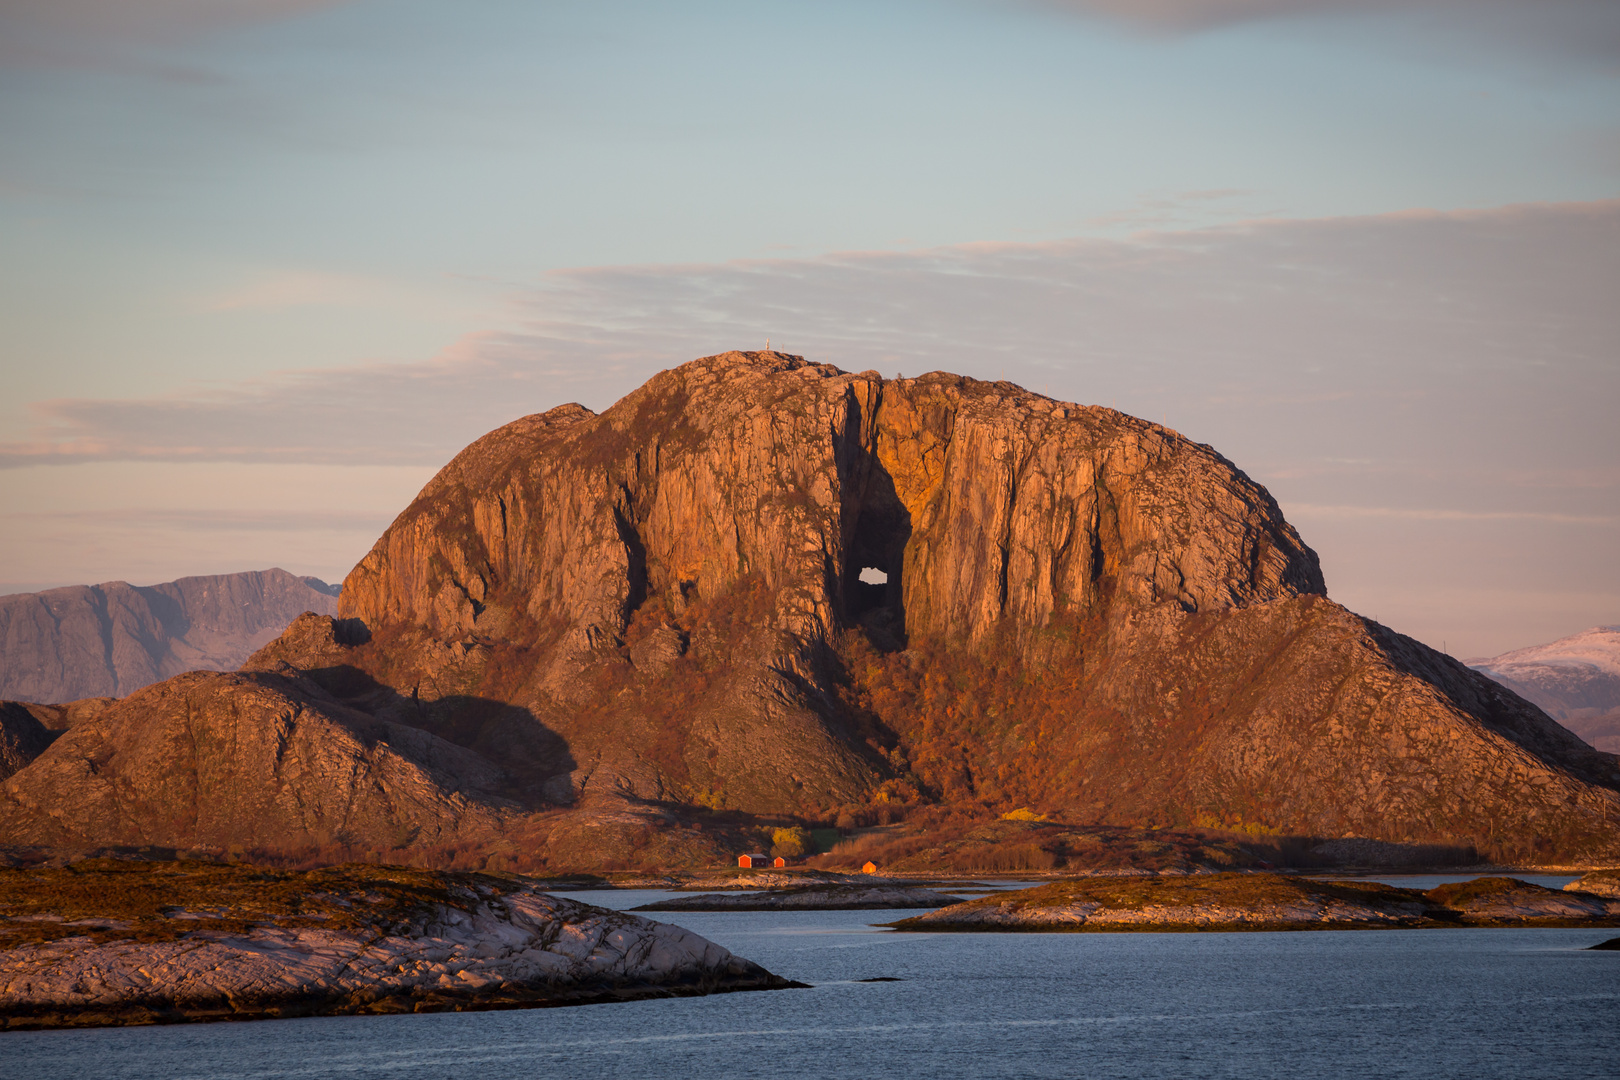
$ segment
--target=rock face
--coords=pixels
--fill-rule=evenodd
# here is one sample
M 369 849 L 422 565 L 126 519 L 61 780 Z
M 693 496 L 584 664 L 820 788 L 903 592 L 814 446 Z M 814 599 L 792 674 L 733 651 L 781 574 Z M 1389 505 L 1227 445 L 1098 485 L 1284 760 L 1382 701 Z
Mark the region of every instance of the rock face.
M 279 569 L 185 579 L 140 588 L 121 582 L 59 588 L 37 593 L 0 596 L 0 698 L 52 703 L 102 696 L 120 696 L 188 670 L 234 670 L 255 650 L 281 633 L 298 614 L 307 611 L 333 615 L 337 606 L 337 589 L 313 578 L 300 578 Z
M 466 753 L 452 771 L 473 778 L 479 758 L 499 776 L 455 782 L 471 804 L 493 790 L 548 822 L 544 843 L 580 866 L 601 859 L 611 837 L 626 861 L 658 866 L 651 844 L 682 806 L 826 819 L 841 808 L 923 802 L 1005 811 L 1063 811 L 1069 820 L 1462 845 L 1500 859 L 1596 859 L 1620 853 L 1617 766 L 1496 682 L 1328 601 L 1317 561 L 1265 491 L 1209 447 L 1112 410 L 1058 403 L 1012 386 L 940 374 L 891 381 L 773 353 L 726 353 L 664 372 L 599 416 L 572 404 L 513 422 L 469 446 L 429 483 L 345 580 L 337 618 L 305 615 L 247 662 L 247 673 L 301 669 L 341 708 Z M 99 783 L 89 758 L 65 737 L 7 783 L 0 823 L 34 837 L 58 827 L 48 817 Z M 306 782 L 346 801 L 351 781 L 310 770 Z M 249 673 L 219 700 L 264 686 Z M 422 764 L 400 736 L 386 736 L 401 756 Z
M 1592 896 L 1555 891 L 1511 878 L 1484 878 L 1422 892 L 1365 881 L 1323 881 L 1266 874 L 1220 874 L 1173 878 L 1098 879 L 1058 883 L 969 901 L 892 924 L 900 930 L 1093 931 L 1142 930 L 1271 930 L 1543 925 L 1620 925 L 1620 904 Z
M 7 904 L 8 918 L 0 919 L 0 1028 L 58 1027 L 357 1013 L 412 1012 L 556 1005 L 787 987 L 795 985 L 687 930 L 545 894 L 521 879 L 349 867 L 300 875 L 250 869 L 137 867 L 29 871 L 31 888 L 0 881 L 0 891 L 23 894 L 34 903 Z M 96 886 L 119 897 L 109 915 L 86 913 L 74 895 Z M 67 901 L 49 894 L 72 874 Z M 175 900 L 199 894 L 212 902 L 206 907 Z
M 1538 706 L 1597 749 L 1620 754 L 1620 626 L 1599 626 L 1548 644 L 1519 649 L 1491 658 L 1472 659 L 1466 663 Z
M 432 727 L 466 726 L 470 698 L 519 705 L 533 721 L 495 715 L 468 733 L 470 744 L 529 762 L 566 799 L 597 791 L 711 802 L 758 812 L 805 812 L 864 799 L 895 773 L 882 732 L 833 700 L 843 665 L 833 650 L 847 629 L 865 626 L 885 646 L 926 639 L 1042 660 L 1054 654 L 1053 626 L 1121 607 L 1214 612 L 1321 592 L 1317 563 L 1265 493 L 1212 451 L 1111 411 L 1061 405 L 1014 388 L 941 375 L 893 383 L 775 354 L 727 354 L 662 374 L 599 417 L 573 405 L 512 423 L 469 447 L 429 484 L 346 580 L 341 615 L 369 628 L 367 645 L 320 655 L 272 646 L 262 655 L 308 668 L 357 668 Z M 885 587 L 856 580 L 865 566 L 889 573 Z

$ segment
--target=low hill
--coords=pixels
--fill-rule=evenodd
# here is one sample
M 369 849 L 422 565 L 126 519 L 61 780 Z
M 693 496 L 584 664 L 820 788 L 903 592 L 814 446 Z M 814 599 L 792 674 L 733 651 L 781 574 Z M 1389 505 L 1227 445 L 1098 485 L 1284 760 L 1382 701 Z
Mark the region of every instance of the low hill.
M 335 615 L 338 589 L 315 578 L 300 577 L 278 569 L 186 578 L 153 586 L 135 586 L 119 581 L 0 596 L 0 698 L 41 703 L 59 703 L 100 696 L 121 696 L 175 674 L 192 670 L 235 670 L 258 648 L 281 633 L 294 618 L 306 611 Z

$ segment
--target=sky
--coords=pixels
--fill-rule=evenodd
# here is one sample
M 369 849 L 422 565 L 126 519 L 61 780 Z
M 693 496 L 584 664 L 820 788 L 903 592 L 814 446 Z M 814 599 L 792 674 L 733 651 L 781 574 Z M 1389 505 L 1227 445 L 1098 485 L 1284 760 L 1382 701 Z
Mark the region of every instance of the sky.
M 1330 596 L 1457 656 L 1491 656 L 1620 617 L 1620 6 L 1608 0 L 688 0 L 682 3 L 363 0 L 0 0 L 0 592 L 121 579 L 139 584 L 276 565 L 338 581 L 440 465 L 490 427 L 573 400 L 601 410 L 660 369 L 726 349 L 772 346 L 851 370 L 956 371 L 1142 415 L 1215 447 L 1270 491 L 1322 560 Z

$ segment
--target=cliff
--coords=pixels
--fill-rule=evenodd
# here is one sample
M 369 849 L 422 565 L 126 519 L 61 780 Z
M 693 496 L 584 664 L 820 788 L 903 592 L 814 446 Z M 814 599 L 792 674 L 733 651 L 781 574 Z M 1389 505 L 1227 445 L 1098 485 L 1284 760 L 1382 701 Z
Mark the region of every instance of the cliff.
M 119 582 L 0 596 L 0 698 L 53 704 L 100 696 L 120 696 L 188 670 L 234 670 L 255 650 L 281 633 L 295 617 L 306 611 L 332 615 L 337 608 L 336 589 L 314 578 L 300 578 L 279 569 L 184 579 L 143 588 Z
M 867 637 L 892 655 L 905 641 L 1041 665 L 1068 653 L 1069 627 L 1116 610 L 1218 611 L 1321 592 L 1317 563 L 1264 492 L 1211 450 L 1110 410 L 1061 405 L 1016 389 L 943 375 L 893 382 L 773 354 L 728 354 L 663 373 L 598 418 L 573 405 L 512 423 L 468 447 L 418 496 L 347 579 L 340 617 L 366 629 L 369 641 L 324 652 L 307 650 L 298 630 L 256 658 L 346 674 L 332 686 L 370 708 L 440 731 L 544 778 L 561 802 L 598 792 L 716 804 L 756 812 L 811 813 L 867 800 L 884 781 L 910 771 L 891 760 L 897 733 L 840 697 L 852 677 L 840 648 L 848 638 Z M 882 587 L 858 580 L 868 566 L 889 575 Z
M 239 683 L 218 682 L 220 707 L 292 666 L 330 699 L 318 709 L 418 733 L 433 754 L 464 753 L 458 777 L 482 761 L 495 776 L 449 782 L 470 801 L 544 825 L 490 825 L 459 836 L 523 829 L 561 866 L 673 859 L 672 835 L 684 857 L 723 846 L 704 809 L 825 819 L 853 809 L 885 814 L 927 803 L 992 814 L 1028 806 L 1078 821 L 1463 845 L 1502 859 L 1600 859 L 1620 854 L 1620 770 L 1531 705 L 1474 671 L 1329 601 L 1317 561 L 1265 490 L 1210 448 L 1143 420 L 947 374 L 889 380 L 773 353 L 728 353 L 662 373 L 599 416 L 572 404 L 504 426 L 463 450 L 407 507 L 345 581 L 337 618 L 305 615 L 248 661 Z M 96 780 L 64 737 L 5 785 L 0 827 L 36 837 L 58 828 L 41 816 Z M 403 759 L 429 751 L 387 736 Z M 108 833 L 86 823 L 85 842 Z
M 299 873 L 203 864 L 159 864 L 97 860 L 58 870 L 0 871 L 0 1029 L 111 1025 L 296 1016 L 532 1007 L 789 987 L 791 983 L 687 930 L 545 894 L 523 878 L 354 867 Z

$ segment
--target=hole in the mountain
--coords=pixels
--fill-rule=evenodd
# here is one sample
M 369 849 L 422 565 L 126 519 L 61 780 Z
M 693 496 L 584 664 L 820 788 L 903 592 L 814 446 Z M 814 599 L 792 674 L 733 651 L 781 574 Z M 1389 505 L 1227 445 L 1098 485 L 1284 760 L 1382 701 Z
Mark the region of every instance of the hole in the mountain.
M 848 627 L 862 627 L 873 644 L 883 652 L 906 648 L 905 582 L 906 549 L 912 533 L 911 514 L 898 494 L 894 479 L 868 444 L 863 443 L 866 420 L 859 407 L 848 409 L 841 453 L 836 454 L 842 491 L 842 564 L 836 568 L 841 621 Z
M 885 482 L 873 484 L 860 508 L 845 566 L 843 594 L 846 620 L 850 623 L 863 626 L 876 647 L 885 651 L 904 648 L 906 639 L 902 581 L 905 546 L 910 535 L 909 515 L 892 492 L 892 486 Z M 887 482 L 886 473 L 876 478 Z
M 869 566 L 862 568 L 857 576 L 853 592 L 853 614 L 861 615 L 883 607 L 885 603 L 889 578 L 887 572 L 877 567 Z

